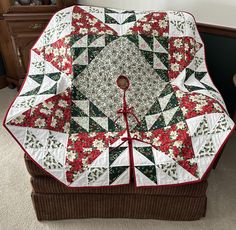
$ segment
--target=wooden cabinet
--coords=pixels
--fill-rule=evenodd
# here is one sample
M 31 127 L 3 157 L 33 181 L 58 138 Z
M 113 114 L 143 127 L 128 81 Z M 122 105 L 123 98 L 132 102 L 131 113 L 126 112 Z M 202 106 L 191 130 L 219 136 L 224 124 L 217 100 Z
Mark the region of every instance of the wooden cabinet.
M 18 71 L 13 75 L 7 74 L 7 80 L 11 85 L 15 85 L 19 88 L 23 81 L 27 72 L 29 61 L 29 54 L 30 50 L 46 26 L 52 15 L 51 13 L 29 13 L 20 15 L 14 14 L 8 14 L 4 15 L 4 19 L 7 25 L 12 45 L 10 53 L 14 62 L 14 68 Z M 9 56 L 9 50 L 8 53 Z
M 0 43 L 1 49 L 6 71 L 6 77 L 9 87 L 15 87 L 19 88 L 23 81 L 27 72 L 29 61 L 29 52 L 32 47 L 46 26 L 53 14 L 55 12 L 65 7 L 76 4 L 75 0 L 63 1 L 65 0 L 57 0 L 56 5 L 25 6 L 15 6 L 11 0 L 7 1 L 5 0 L 0 2 Z

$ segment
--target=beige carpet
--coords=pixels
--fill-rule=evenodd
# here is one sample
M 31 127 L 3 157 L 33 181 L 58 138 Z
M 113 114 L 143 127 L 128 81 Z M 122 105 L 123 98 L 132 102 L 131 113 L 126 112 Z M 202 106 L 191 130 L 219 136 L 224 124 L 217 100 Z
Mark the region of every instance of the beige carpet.
M 0 130 L 0 167 L 1 171 L 0 182 L 0 230 L 46 230 L 50 229 L 54 230 L 68 230 L 73 229 L 88 230 L 92 229 L 101 230 L 139 230 L 143 229 L 148 230 L 196 230 L 236 230 L 236 134 L 232 136 L 227 145 L 216 171 L 213 171 L 209 179 L 208 200 L 208 207 L 206 217 L 199 221 L 191 222 L 173 222 L 154 220 L 139 220 L 117 219 L 98 219 L 72 220 L 48 222 L 38 222 L 33 209 L 30 196 L 31 190 L 29 180 L 29 176 L 24 166 L 23 157 L 23 152 L 1 125 Z M 0 91 L 0 120 L 2 120 L 7 107 L 17 91 L 6 88 Z

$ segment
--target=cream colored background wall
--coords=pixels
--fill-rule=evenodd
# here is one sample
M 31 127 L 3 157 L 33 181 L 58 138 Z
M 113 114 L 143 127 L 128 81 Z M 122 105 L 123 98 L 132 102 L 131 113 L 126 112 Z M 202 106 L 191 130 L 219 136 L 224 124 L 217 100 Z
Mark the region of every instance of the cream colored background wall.
M 152 9 L 159 10 L 179 10 L 191 12 L 195 17 L 198 22 L 229 27 L 236 28 L 236 0 L 79 0 L 80 4 L 100 6 L 127 9 L 136 9 L 147 10 Z

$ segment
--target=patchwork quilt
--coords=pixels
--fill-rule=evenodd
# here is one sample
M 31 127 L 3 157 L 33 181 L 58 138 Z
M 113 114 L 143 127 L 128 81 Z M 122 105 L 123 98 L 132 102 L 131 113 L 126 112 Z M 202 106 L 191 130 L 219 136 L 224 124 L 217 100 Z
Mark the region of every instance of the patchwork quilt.
M 235 125 L 228 115 L 223 99 L 211 80 L 205 63 L 204 46 L 197 30 L 193 16 L 184 12 L 129 11 L 85 6 L 75 6 L 61 10 L 55 14 L 31 51 L 31 59 L 27 76 L 22 88 L 7 112 L 4 123 L 6 128 L 35 163 L 68 187 L 91 187 L 125 185 L 133 178 L 137 187 L 150 186 L 176 185 L 201 181 L 209 170 Z

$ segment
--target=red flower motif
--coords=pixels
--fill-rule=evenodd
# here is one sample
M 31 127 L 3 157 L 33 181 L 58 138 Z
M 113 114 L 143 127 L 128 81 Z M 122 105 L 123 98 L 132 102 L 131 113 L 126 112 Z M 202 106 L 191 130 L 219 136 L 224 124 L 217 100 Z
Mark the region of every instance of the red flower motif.
M 117 32 L 95 17 L 79 7 L 80 6 L 75 6 L 73 12 L 72 18 L 72 22 L 73 30 L 71 34 L 80 34 L 84 35 L 88 34 L 91 35 L 104 34 L 108 34 L 117 35 Z M 79 13 L 80 17 L 76 17 L 75 15 Z
M 93 151 L 89 154 L 87 162 L 89 164 L 91 164 L 100 154 L 101 153 L 97 150 L 91 150 Z
M 178 161 L 179 165 L 180 165 L 186 170 L 194 176 L 198 177 L 198 170 L 197 172 L 198 168 L 198 165 L 196 163 L 190 164 L 190 162 L 188 161 Z
M 202 47 L 202 44 L 196 42 L 194 38 L 188 37 L 171 37 L 169 41 L 170 48 L 169 49 L 170 60 L 169 62 L 170 66 L 169 75 L 170 79 L 174 79 L 175 78 L 190 64 L 194 57 L 194 56 L 198 50 Z
M 14 120 L 10 123 L 15 125 L 27 127 L 38 128 L 46 129 L 59 132 L 66 133 L 66 130 L 64 130 L 64 127 L 66 123 L 70 123 L 71 116 L 70 107 L 71 102 L 70 95 L 70 90 L 68 89 L 67 91 L 60 94 L 54 96 L 37 105 L 32 109 L 28 110 L 21 114 L 25 117 L 21 123 L 16 124 L 16 121 Z M 64 107 L 61 107 L 59 101 L 63 101 L 68 105 Z
M 63 72 L 68 75 L 72 73 L 72 63 L 73 61 L 72 56 L 70 52 L 70 45 L 65 42 L 65 39 L 68 39 L 66 38 L 62 38 L 53 43 L 43 47 L 39 49 L 35 48 L 34 51 L 44 59 L 49 62 L 59 70 Z
M 128 30 L 131 31 L 134 33 L 135 33 L 152 36 L 152 35 L 157 36 L 163 36 L 164 34 L 168 35 L 169 31 L 169 24 L 167 18 L 167 13 L 162 12 L 160 13 L 151 13 L 138 20 L 133 27 Z
M 108 145 L 113 143 L 121 137 L 125 131 L 125 130 L 115 134 L 108 137 L 106 136 L 106 132 L 88 133 L 82 133 L 74 134 L 69 137 L 67 149 L 71 151 L 75 151 L 78 155 L 78 157 L 72 162 L 67 158 L 66 157 L 66 162 L 68 166 L 71 166 L 69 171 L 67 181 L 72 182 L 73 180 L 71 176 L 74 172 L 80 171 L 78 172 L 83 172 L 85 168 L 89 165 L 91 165 L 94 160 L 102 153 L 99 148 L 94 145 L 94 141 L 102 141 L 103 145 L 102 149 L 106 149 L 110 146 Z M 86 150 L 87 147 L 90 150 Z
M 224 109 L 220 104 L 220 103 L 213 98 L 210 97 L 202 94 L 197 93 L 197 91 L 193 92 L 185 93 L 187 92 L 182 92 L 183 96 L 181 97 L 177 97 L 178 100 L 180 104 L 180 107 L 182 110 L 185 118 L 187 119 L 201 115 L 213 113 L 221 113 L 225 110 Z M 180 89 L 179 88 L 175 86 L 173 90 L 177 91 Z M 218 107 L 214 107 L 213 105 L 215 104 L 219 105 Z M 197 97 L 196 101 L 193 99 L 192 98 Z M 199 96 L 200 98 L 199 100 L 198 98 Z M 203 104 L 202 106 L 200 105 Z

